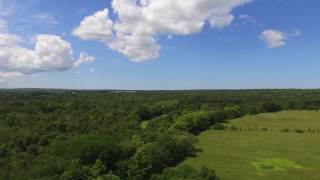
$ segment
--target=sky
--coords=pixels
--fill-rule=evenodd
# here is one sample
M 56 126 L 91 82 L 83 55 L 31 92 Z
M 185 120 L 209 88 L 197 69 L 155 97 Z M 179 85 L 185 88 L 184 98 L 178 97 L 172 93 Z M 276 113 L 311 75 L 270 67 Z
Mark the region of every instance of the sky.
M 0 0 L 0 88 L 51 88 L 74 89 L 125 89 L 144 90 L 209 89 L 320 88 L 320 24 L 318 19 L 320 15 L 320 1 L 315 0 L 169 0 L 46 0 Z

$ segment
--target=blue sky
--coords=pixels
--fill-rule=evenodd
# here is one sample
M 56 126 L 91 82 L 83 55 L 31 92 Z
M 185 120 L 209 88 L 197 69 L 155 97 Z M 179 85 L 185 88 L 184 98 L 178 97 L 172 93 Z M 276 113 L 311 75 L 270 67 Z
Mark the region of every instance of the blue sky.
M 225 6 L 232 6 L 231 11 L 223 14 L 225 16 L 232 14 L 234 18 L 230 23 L 224 21 L 221 27 L 210 25 L 209 21 L 205 20 L 205 25 L 197 32 L 182 34 L 182 30 L 171 29 L 163 30 L 166 25 L 153 31 L 150 39 L 155 39 L 157 43 L 151 43 L 150 46 L 160 46 L 159 55 L 145 55 L 141 58 L 114 48 L 109 48 L 110 42 L 103 42 L 97 38 L 89 39 L 82 33 L 74 33 L 75 28 L 79 27 L 86 32 L 79 24 L 85 19 L 106 8 L 109 9 L 109 19 L 115 23 L 122 18 L 114 15 L 111 1 L 97 0 L 54 0 L 29 0 L 25 1 L 19 0 L 12 1 L 6 0 L 0 0 L 0 13 L 5 12 L 0 17 L 6 24 L 6 34 L 13 34 L 24 39 L 19 46 L 33 50 L 37 41 L 35 37 L 40 34 L 55 35 L 72 45 L 74 61 L 82 51 L 95 58 L 95 62 L 84 63 L 76 67 L 70 66 L 56 67 L 44 70 L 34 69 L 27 72 L 15 66 L 2 65 L 0 48 L 0 73 L 18 72 L 22 76 L 3 78 L 0 82 L 0 88 L 60 88 L 83 89 L 229 89 L 274 88 L 320 88 L 320 58 L 320 35 L 320 26 L 318 22 L 320 2 L 316 0 L 254 0 L 244 3 L 234 0 L 235 4 Z M 157 26 L 149 22 L 148 26 Z M 141 24 L 141 19 L 136 22 Z

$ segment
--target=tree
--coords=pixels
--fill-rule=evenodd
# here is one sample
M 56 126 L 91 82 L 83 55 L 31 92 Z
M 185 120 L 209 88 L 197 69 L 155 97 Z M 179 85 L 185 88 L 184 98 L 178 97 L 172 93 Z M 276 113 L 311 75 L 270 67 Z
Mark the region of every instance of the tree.
M 263 103 L 261 108 L 263 112 L 277 112 L 282 110 L 282 107 L 278 104 L 271 102 L 266 102 L 268 103 Z
M 89 171 L 87 167 L 82 166 L 82 163 L 81 165 L 80 160 L 72 160 L 70 164 L 67 168 L 63 173 L 60 178 L 63 180 L 86 180 L 88 179 Z
M 102 162 L 100 159 L 97 159 L 95 163 L 95 164 L 92 165 L 89 172 L 90 176 L 90 179 L 95 179 L 102 178 L 106 177 L 107 172 L 107 168 Z
M 129 164 L 129 168 L 127 173 L 130 180 L 145 180 L 150 174 L 152 166 L 152 163 L 150 158 L 146 153 L 148 147 L 146 146 L 142 146 L 142 147 L 138 149 L 134 156 L 130 159 Z
M 186 165 L 182 165 L 174 168 L 166 168 L 161 175 L 153 175 L 151 178 L 151 180 L 169 180 L 167 179 L 174 180 L 219 180 L 214 171 L 207 169 L 209 168 L 204 168 L 196 169 L 191 167 L 191 166 Z

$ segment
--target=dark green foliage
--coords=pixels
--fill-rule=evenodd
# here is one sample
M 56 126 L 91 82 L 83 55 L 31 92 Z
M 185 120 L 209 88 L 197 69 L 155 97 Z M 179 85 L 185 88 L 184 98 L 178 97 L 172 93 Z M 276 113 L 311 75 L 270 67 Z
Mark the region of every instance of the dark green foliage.
M 79 160 L 72 160 L 69 165 L 63 173 L 59 178 L 59 179 L 64 180 L 120 180 L 120 177 L 117 176 L 112 173 L 107 171 L 107 167 L 103 164 L 101 160 L 98 159 L 92 166 L 85 166 L 81 164 Z
M 183 165 L 175 168 L 169 168 L 165 169 L 161 175 L 155 175 L 150 179 L 153 180 L 198 180 L 219 180 L 214 171 L 210 170 L 207 168 L 205 168 L 195 169 L 187 165 Z
M 50 90 L 0 90 L 0 179 L 50 179 L 54 180 L 61 179 L 147 179 L 154 174 L 161 174 L 164 169 L 175 166 L 183 161 L 187 156 L 193 156 L 195 152 L 194 145 L 197 139 L 191 134 L 198 134 L 212 126 L 216 129 L 223 129 L 227 128 L 218 124 L 223 121 L 249 114 L 254 114 L 262 112 L 273 112 L 285 109 L 320 109 L 320 90 L 259 90 L 237 91 L 130 91 L 80 91 Z M 177 171 L 183 173 L 187 168 L 180 169 L 167 169 L 163 175 L 168 178 L 170 172 Z M 142 121 L 148 122 L 144 130 L 139 126 Z M 191 176 L 198 174 L 199 170 L 190 170 Z M 206 174 L 203 169 L 202 173 Z
M 94 135 L 77 135 L 67 140 L 62 142 L 54 143 L 51 148 L 53 154 L 66 159 L 79 159 L 82 164 L 87 165 L 92 164 L 98 159 L 102 160 L 108 167 L 114 169 L 117 161 L 121 159 L 121 151 L 120 146 L 117 146 L 112 140 L 107 137 Z
M 214 127 L 215 130 L 225 130 L 228 128 L 226 127 L 222 124 L 216 124 Z
M 283 129 L 282 132 L 287 132 L 287 133 L 291 131 L 287 128 L 285 129 Z
M 198 112 L 194 112 L 183 115 L 177 118 L 176 123 L 175 121 L 174 127 L 179 130 L 189 132 L 195 134 L 204 130 L 210 127 L 210 125 L 214 124 L 215 119 L 214 118 L 213 114 L 215 113 L 213 112 L 200 111 Z
M 298 133 L 304 133 L 305 131 L 300 129 L 296 129 L 295 132 Z
M 128 174 L 130 179 L 135 179 L 139 180 L 148 179 L 152 173 L 160 173 L 164 168 L 174 166 L 180 162 L 186 157 L 194 152 L 193 143 L 194 145 L 195 139 L 187 134 L 169 131 L 162 133 L 155 133 L 151 140 L 149 137 L 141 137 L 144 142 L 137 150 L 134 156 L 130 159 L 129 166 Z
M 268 103 L 264 103 L 261 108 L 262 110 L 262 112 L 277 112 L 282 110 L 283 108 L 282 109 L 281 105 L 271 102 L 266 102 Z
M 72 160 L 69 165 L 60 177 L 60 179 L 65 180 L 72 180 L 70 179 L 79 180 L 87 180 L 89 177 L 89 168 L 82 165 L 80 161 L 78 160 Z

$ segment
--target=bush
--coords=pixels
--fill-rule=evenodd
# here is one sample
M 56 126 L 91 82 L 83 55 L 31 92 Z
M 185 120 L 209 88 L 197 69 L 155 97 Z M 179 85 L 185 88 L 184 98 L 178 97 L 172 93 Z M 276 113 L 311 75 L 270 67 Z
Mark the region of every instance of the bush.
M 207 169 L 209 168 L 204 168 L 196 169 L 190 166 L 186 165 L 182 165 L 175 168 L 166 168 L 161 175 L 153 175 L 150 180 L 219 180 L 219 179 L 213 170 Z
M 282 132 L 290 133 L 289 132 L 291 131 L 287 128 L 285 129 L 283 129 Z
M 304 133 L 305 131 L 300 129 L 296 129 L 295 132 L 298 133 Z
M 216 124 L 214 127 L 215 130 L 226 130 L 227 129 L 226 126 L 225 126 L 222 124 Z
M 236 126 L 232 125 L 230 129 L 233 131 L 237 131 L 238 129 Z

